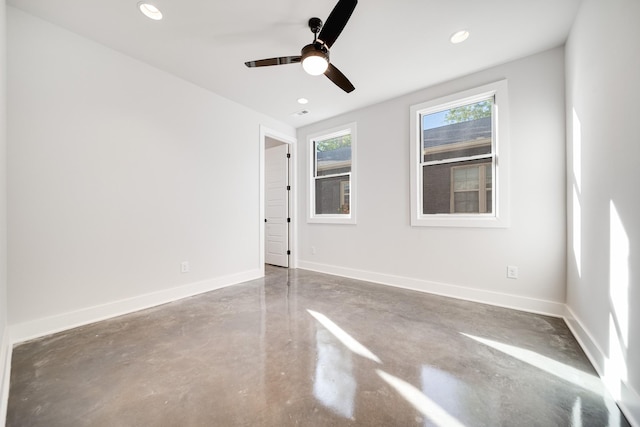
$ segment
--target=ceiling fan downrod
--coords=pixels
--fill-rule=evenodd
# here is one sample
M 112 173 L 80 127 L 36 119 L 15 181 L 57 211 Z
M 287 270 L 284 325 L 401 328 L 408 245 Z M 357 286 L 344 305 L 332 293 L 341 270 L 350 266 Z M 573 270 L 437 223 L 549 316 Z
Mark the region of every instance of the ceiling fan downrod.
M 317 38 L 317 34 L 319 33 L 322 28 L 323 24 L 322 20 L 316 17 L 313 17 L 309 19 L 308 23 L 309 29 L 313 32 L 314 36 L 314 42 L 315 42 Z

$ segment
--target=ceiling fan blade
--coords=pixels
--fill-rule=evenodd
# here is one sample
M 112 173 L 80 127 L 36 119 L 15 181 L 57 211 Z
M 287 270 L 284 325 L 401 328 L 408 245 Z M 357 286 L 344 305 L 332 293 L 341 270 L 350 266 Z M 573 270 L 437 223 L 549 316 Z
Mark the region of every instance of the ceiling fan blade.
M 341 71 L 330 63 L 327 69 L 324 74 L 333 82 L 347 93 L 349 93 L 356 89 L 353 85 Z
M 301 60 L 301 56 L 296 56 L 278 57 L 245 62 L 245 65 L 250 68 L 267 66 L 280 65 L 295 63 L 299 63 Z
M 338 37 L 347 23 L 353 12 L 357 4 L 357 0 L 339 0 L 327 19 L 326 20 L 318 36 L 318 38 L 324 42 L 329 49 Z

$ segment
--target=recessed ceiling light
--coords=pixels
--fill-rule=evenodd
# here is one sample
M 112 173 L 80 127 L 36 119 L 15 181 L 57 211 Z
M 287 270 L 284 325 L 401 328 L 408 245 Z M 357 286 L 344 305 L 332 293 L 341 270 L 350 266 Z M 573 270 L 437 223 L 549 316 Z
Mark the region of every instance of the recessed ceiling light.
M 139 2 L 138 5 L 139 10 L 147 17 L 153 20 L 161 20 L 163 16 L 161 11 L 154 5 L 150 3 L 143 2 Z
M 301 98 L 297 99 L 297 101 L 299 104 L 303 104 L 303 105 L 308 103 L 309 102 L 308 99 L 304 98 Z
M 470 33 L 466 30 L 460 30 L 451 35 L 450 39 L 451 43 L 456 44 L 464 42 L 469 37 Z

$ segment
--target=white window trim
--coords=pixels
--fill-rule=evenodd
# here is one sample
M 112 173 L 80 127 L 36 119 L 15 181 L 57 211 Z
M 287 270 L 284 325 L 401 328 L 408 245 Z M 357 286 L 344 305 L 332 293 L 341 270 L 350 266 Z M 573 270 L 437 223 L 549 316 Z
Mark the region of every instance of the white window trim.
M 307 140 L 307 146 L 310 152 L 309 159 L 309 167 L 307 175 L 308 179 L 308 199 L 307 206 L 308 214 L 307 223 L 313 223 L 338 224 L 356 224 L 356 216 L 357 194 L 356 186 L 357 172 L 357 158 L 356 154 L 357 140 L 357 134 L 356 123 L 352 122 L 347 124 L 324 131 L 308 135 Z M 327 139 L 345 134 L 351 133 L 351 160 L 350 185 L 349 189 L 350 199 L 349 214 L 315 214 L 315 177 L 313 176 L 315 157 L 315 141 Z
M 506 228 L 510 226 L 509 200 L 509 156 L 508 101 L 507 80 L 501 80 L 496 82 L 415 105 L 410 107 L 410 173 L 411 199 L 411 226 L 448 227 L 471 227 Z M 494 133 L 492 150 L 495 157 L 493 178 L 495 183 L 493 196 L 494 212 L 487 214 L 422 214 L 422 199 L 423 195 L 420 163 L 422 146 L 421 127 L 421 115 L 428 114 L 481 100 L 494 95 L 493 112 L 492 116 Z

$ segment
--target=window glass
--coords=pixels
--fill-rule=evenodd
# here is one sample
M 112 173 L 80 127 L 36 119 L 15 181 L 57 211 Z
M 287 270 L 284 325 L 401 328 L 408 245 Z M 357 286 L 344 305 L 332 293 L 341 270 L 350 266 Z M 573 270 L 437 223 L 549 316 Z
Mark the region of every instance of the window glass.
M 348 176 L 341 176 L 318 179 L 315 182 L 315 210 L 316 214 L 350 214 L 350 196 L 348 190 L 350 177 Z
M 491 154 L 492 146 L 492 112 L 493 99 L 488 99 L 482 101 L 447 109 L 422 116 L 423 142 L 423 161 L 425 162 L 487 154 Z
M 316 158 L 317 176 L 332 175 L 342 173 L 351 172 L 351 135 L 349 134 L 316 142 Z
M 422 134 L 423 192 L 422 196 L 423 204 L 422 214 L 473 213 L 492 213 L 491 205 L 487 206 L 487 193 L 492 191 L 492 182 L 490 172 L 488 181 L 486 170 L 491 170 L 493 159 L 492 116 L 493 96 L 485 99 L 428 113 L 422 115 Z
M 491 180 L 491 164 L 480 164 L 482 165 L 462 166 L 453 166 L 452 171 L 453 205 L 451 213 L 492 213 L 491 196 L 492 187 Z
M 312 150 L 311 167 L 312 172 L 310 190 L 311 200 L 309 222 L 315 222 L 354 223 L 354 175 L 355 123 L 314 137 L 309 136 L 310 146 Z

